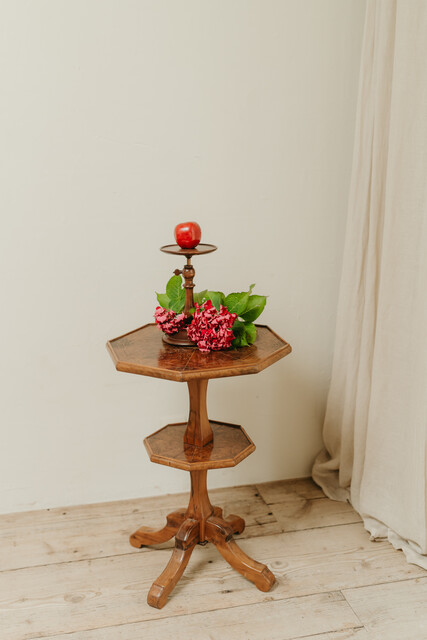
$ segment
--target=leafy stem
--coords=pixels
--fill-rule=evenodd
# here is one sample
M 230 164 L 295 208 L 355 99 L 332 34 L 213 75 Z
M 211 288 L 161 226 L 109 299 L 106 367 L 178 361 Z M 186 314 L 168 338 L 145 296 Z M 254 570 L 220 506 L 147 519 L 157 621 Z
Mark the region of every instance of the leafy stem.
M 251 284 L 247 292 L 232 292 L 226 296 L 223 292 L 206 290 L 193 293 L 194 302 L 200 306 L 209 299 L 219 312 L 221 305 L 226 306 L 230 313 L 235 313 L 237 317 L 232 328 L 234 339 L 232 343 L 232 347 L 241 347 L 250 345 L 255 342 L 257 331 L 254 322 L 262 313 L 266 304 L 266 296 L 253 295 L 252 291 L 255 285 Z M 159 304 L 163 308 L 173 310 L 176 314 L 183 312 L 185 304 L 185 290 L 182 285 L 182 275 L 174 275 L 168 281 L 165 293 L 156 293 Z

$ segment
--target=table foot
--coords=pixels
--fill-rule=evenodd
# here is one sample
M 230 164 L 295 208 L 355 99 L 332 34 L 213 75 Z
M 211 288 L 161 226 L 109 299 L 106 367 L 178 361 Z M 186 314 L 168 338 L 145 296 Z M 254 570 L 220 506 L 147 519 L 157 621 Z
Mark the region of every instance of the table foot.
M 137 548 L 141 548 L 145 546 L 163 543 L 171 539 L 176 533 L 186 518 L 186 512 L 184 508 L 183 510 L 173 512 L 166 517 L 167 523 L 162 529 L 158 530 L 148 527 L 142 527 L 132 534 L 129 540 L 131 545 Z
M 199 539 L 199 521 L 187 518 L 181 525 L 176 535 L 174 548 L 170 559 L 165 569 L 153 584 L 148 594 L 147 601 L 150 606 L 160 609 L 166 604 L 169 595 L 181 577 L 187 565 L 193 550 Z
M 245 523 L 244 519 L 234 514 L 230 514 L 227 518 L 222 518 L 227 525 L 231 528 L 233 534 L 240 534 L 244 531 L 245 527 Z
M 269 591 L 275 582 L 275 578 L 273 574 L 266 565 L 256 561 L 243 552 L 233 539 L 233 528 L 226 520 L 213 516 L 206 521 L 206 536 L 207 540 L 213 543 L 224 558 L 229 564 L 246 578 L 254 583 L 257 588 L 264 592 Z M 235 515 L 231 518 L 237 518 Z
M 245 527 L 245 523 L 244 519 L 236 515 L 231 514 L 225 518 L 223 516 L 223 509 L 217 506 L 213 506 L 213 516 L 217 518 L 225 521 L 232 529 L 234 534 L 240 534 L 244 531 Z
M 211 541 L 230 565 L 251 581 L 262 591 L 268 591 L 276 580 L 268 567 L 252 559 L 241 550 L 233 539 L 233 535 L 242 533 L 245 527 L 245 520 L 234 514 L 224 517 L 222 508 L 211 504 L 208 496 L 206 478 L 207 470 L 190 471 L 191 481 L 191 490 L 189 504 L 186 510 L 178 510 L 168 515 L 166 524 L 160 531 L 143 526 L 130 536 L 130 542 L 135 547 L 157 544 L 168 540 L 175 536 L 175 547 L 166 568 L 152 585 L 148 595 L 147 601 L 150 606 L 160 609 L 166 604 L 168 597 L 184 572 L 196 543 L 203 545 Z

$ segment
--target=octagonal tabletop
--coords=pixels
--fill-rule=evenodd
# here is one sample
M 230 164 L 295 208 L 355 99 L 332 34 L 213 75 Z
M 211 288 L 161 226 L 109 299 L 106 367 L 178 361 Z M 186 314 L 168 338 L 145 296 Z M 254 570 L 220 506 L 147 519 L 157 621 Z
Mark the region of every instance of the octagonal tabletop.
M 200 448 L 194 445 L 189 445 L 184 442 L 184 434 L 188 423 L 181 423 L 169 424 L 146 438 L 144 442 L 151 461 L 168 466 L 190 471 L 223 468 L 235 466 L 255 450 L 255 445 L 240 425 L 221 422 L 210 420 L 214 438 L 212 442 Z
M 257 337 L 254 344 L 247 347 L 202 353 L 195 347 L 183 347 L 167 344 L 162 339 L 162 333 L 155 324 L 151 323 L 110 341 L 107 345 L 117 370 L 127 372 L 183 382 L 203 378 L 214 378 L 257 373 L 290 353 L 292 347 L 266 325 L 257 325 Z

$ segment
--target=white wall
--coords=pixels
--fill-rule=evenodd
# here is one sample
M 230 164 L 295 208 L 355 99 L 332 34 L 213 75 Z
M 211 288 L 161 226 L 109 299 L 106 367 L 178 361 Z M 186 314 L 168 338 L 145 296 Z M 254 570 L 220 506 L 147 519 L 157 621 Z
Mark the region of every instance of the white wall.
M 263 319 L 292 344 L 294 353 L 258 375 L 210 382 L 209 416 L 243 424 L 257 445 L 257 452 L 234 469 L 210 472 L 210 487 L 309 475 L 312 459 L 321 445 L 321 427 L 329 378 L 350 169 L 364 8 L 361 0 L 115 0 L 33 1 L 11 0 L 2 4 L 0 146 L 1 168 L 1 251 L 2 296 L 0 506 L 2 512 L 181 491 L 188 487 L 188 473 L 149 463 L 141 439 L 170 421 L 187 417 L 187 385 L 115 372 L 104 342 L 152 320 L 155 296 L 180 262 L 159 252 L 158 246 L 172 241 L 175 223 L 188 219 L 200 221 L 204 241 L 219 244 L 219 252 L 196 260 L 197 286 L 239 291 L 255 281 L 257 292 L 270 295 Z

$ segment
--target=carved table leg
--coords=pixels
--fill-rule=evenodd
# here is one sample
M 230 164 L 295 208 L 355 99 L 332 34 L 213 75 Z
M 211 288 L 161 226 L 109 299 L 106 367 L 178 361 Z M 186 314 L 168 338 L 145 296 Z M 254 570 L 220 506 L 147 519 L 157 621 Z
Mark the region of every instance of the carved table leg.
M 188 381 L 189 398 L 190 404 L 189 416 L 186 431 L 184 435 L 184 442 L 187 444 L 202 447 L 213 441 L 213 434 L 207 413 L 207 391 L 208 379 L 199 379 L 201 380 Z
M 206 536 L 207 540 L 215 544 L 221 554 L 229 564 L 246 578 L 253 582 L 258 589 L 265 592 L 270 590 L 275 581 L 275 577 L 267 566 L 255 561 L 244 553 L 233 539 L 233 529 L 225 520 L 212 516 L 206 521 Z
M 199 521 L 187 518 L 180 527 L 175 539 L 175 546 L 168 564 L 161 574 L 153 584 L 148 594 L 147 601 L 150 606 L 160 609 L 165 605 L 168 597 L 182 575 L 187 565 L 194 547 L 198 541 L 199 533 Z
M 141 548 L 144 546 L 158 544 L 168 541 L 175 535 L 186 518 L 186 514 L 185 510 L 180 510 L 172 513 L 167 516 L 167 524 L 162 529 L 158 530 L 148 527 L 142 527 L 135 532 L 130 537 L 130 544 L 137 548 Z
M 237 515 L 231 514 L 225 518 L 223 516 L 223 509 L 217 506 L 213 506 L 213 516 L 220 519 L 224 520 L 232 529 L 234 534 L 240 534 L 244 531 L 245 527 L 245 523 L 244 519 Z
M 205 523 L 207 519 L 214 514 L 214 508 L 210 502 L 207 490 L 207 470 L 200 470 L 198 471 L 190 471 L 191 483 L 191 488 L 190 499 L 186 515 L 187 518 L 193 518 L 199 521 L 200 525 L 199 536 L 198 542 L 203 543 L 206 541 L 205 532 Z
M 222 509 L 210 503 L 207 488 L 207 469 L 190 470 L 191 484 L 190 500 L 186 511 L 182 510 L 176 511 L 168 515 L 166 524 L 160 531 L 143 526 L 130 536 L 130 542 L 135 548 L 167 541 L 175 535 L 175 546 L 167 566 L 151 587 L 147 600 L 149 605 L 161 609 L 166 603 L 168 597 L 184 572 L 192 552 L 196 544 L 214 543 L 222 555 L 230 565 L 251 581 L 262 591 L 268 591 L 276 580 L 268 567 L 252 559 L 241 550 L 233 539 L 233 534 L 241 534 L 245 527 L 244 519 L 236 515 L 230 515 L 224 519 Z M 213 432 L 207 416 L 206 400 L 207 380 L 202 379 L 188 382 L 190 401 L 189 417 L 184 437 L 184 452 L 186 446 L 203 450 L 208 461 L 212 446 Z

